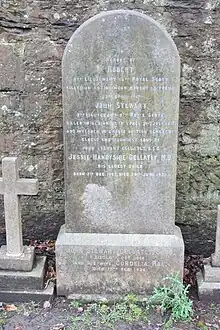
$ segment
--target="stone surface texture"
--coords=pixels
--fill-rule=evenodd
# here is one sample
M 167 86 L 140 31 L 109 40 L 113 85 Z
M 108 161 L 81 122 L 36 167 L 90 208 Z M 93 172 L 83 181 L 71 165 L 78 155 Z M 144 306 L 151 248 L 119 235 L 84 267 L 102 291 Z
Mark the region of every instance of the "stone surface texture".
M 29 290 L 25 289 L 20 291 L 6 290 L 1 290 L 0 288 L 0 294 L 1 298 L 5 303 L 22 302 L 28 302 L 32 301 L 33 302 L 52 301 L 54 297 L 54 283 L 50 282 L 52 283 L 49 283 L 48 287 L 42 290 Z
M 197 274 L 198 291 L 198 295 L 200 300 L 212 301 L 219 302 L 220 296 L 220 268 L 218 267 L 212 267 L 209 263 L 208 265 L 204 265 L 204 271 Z
M 204 277 L 206 282 L 219 282 L 220 284 L 220 268 L 218 267 L 213 267 L 210 265 L 205 265 L 204 270 Z
M 7 245 L 6 247 L 8 256 L 11 255 L 12 257 L 17 256 L 21 256 L 22 261 L 24 258 L 24 252 L 22 232 L 22 224 L 20 206 L 20 195 L 36 195 L 38 191 L 38 181 L 35 179 L 23 179 L 19 178 L 19 161 L 17 157 L 5 157 L 2 161 L 2 178 L 0 178 L 0 194 L 4 195 L 4 212 L 5 216 L 6 238 Z M 29 255 L 31 251 L 30 248 Z M 30 269 L 33 267 L 31 265 Z
M 37 256 L 34 262 L 32 271 L 22 271 L 4 270 L 0 270 L 0 293 L 1 299 L 5 302 L 21 302 L 38 301 L 51 300 L 54 295 L 54 283 L 48 283 L 48 287 L 44 287 L 45 283 L 44 284 L 45 269 L 46 261 L 46 257 Z
M 4 270 L 25 271 L 27 272 L 32 270 L 33 266 L 34 259 L 35 253 L 35 248 L 30 246 L 24 246 L 22 255 L 15 256 L 17 255 L 12 255 L 7 253 L 7 246 L 1 246 L 0 251 L 0 269 Z
M 204 270 L 197 275 L 198 288 L 198 292 L 200 299 L 207 300 L 214 300 L 218 302 L 219 302 L 220 294 L 220 207 L 218 204 L 217 221 L 216 237 L 215 248 L 215 253 L 211 255 L 211 257 L 209 263 L 204 265 Z
M 153 290 L 167 274 L 171 275 L 177 273 L 183 277 L 184 246 L 180 229 L 175 226 L 175 206 L 176 176 L 180 67 L 179 56 L 174 42 L 164 29 L 148 16 L 130 10 L 115 10 L 100 14 L 85 22 L 72 36 L 65 50 L 62 63 L 65 158 L 65 187 L 66 203 L 65 224 L 59 234 L 56 244 L 57 295 L 116 295 L 131 292 L 142 295 Z
M 26 271 L 28 272 L 22 271 L 21 271 L 0 270 L 0 289 L 3 290 L 17 291 L 28 290 L 43 290 L 44 282 L 45 269 L 46 261 L 46 257 L 36 257 L 35 263 L 34 263 L 32 271 Z
M 180 62 L 178 52 L 172 39 L 165 30 L 150 18 L 134 11 L 117 10 L 97 15 L 85 23 L 74 33 L 65 50 L 62 65 L 65 156 L 65 187 L 66 195 L 65 224 L 67 232 L 170 234 L 174 234 L 175 219 L 176 172 L 179 101 Z
M 211 262 L 212 266 L 216 267 L 220 267 L 220 205 L 218 205 L 217 218 L 216 238 L 215 243 L 215 250 L 214 254 L 212 254 L 211 258 Z
M 219 126 L 220 115 L 219 102 L 219 78 L 220 34 L 219 1 L 213 0 L 176 1 L 170 0 L 123 0 L 80 0 L 64 1 L 46 0 L 37 2 L 32 0 L 24 1 L 2 0 L 0 9 L 1 29 L 1 58 L 2 63 L 0 74 L 0 156 L 19 155 L 21 159 L 21 176 L 32 178 L 38 176 L 40 183 L 40 195 L 30 197 L 22 197 L 22 217 L 24 221 L 24 238 L 55 238 L 64 219 L 63 143 L 62 136 L 61 75 L 61 61 L 64 48 L 75 30 L 89 18 L 105 10 L 122 9 L 131 9 L 148 14 L 164 26 L 174 39 L 180 54 L 182 66 L 181 95 L 179 131 L 176 221 L 181 225 L 188 253 L 201 253 L 207 255 L 214 251 L 216 216 L 216 205 L 220 203 Z M 5 234 L 3 204 L 3 198 L 0 202 L 1 244 L 5 244 Z
M 58 295 L 86 299 L 94 299 L 98 296 L 103 297 L 115 298 L 117 295 L 132 292 L 142 295 L 152 292 L 152 287 L 169 274 L 174 274 L 179 273 L 182 277 L 184 253 L 184 246 L 181 233 L 178 227 L 175 228 L 175 235 L 158 235 L 124 234 L 66 233 L 63 226 L 60 232 L 56 244 L 56 249 L 57 291 Z

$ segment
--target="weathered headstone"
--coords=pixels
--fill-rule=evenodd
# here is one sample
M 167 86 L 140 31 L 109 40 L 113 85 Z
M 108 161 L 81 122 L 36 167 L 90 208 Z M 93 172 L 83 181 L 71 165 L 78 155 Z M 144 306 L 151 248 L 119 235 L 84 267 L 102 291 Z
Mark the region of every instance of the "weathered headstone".
M 215 248 L 215 253 L 211 256 L 210 261 L 210 262 L 205 263 L 203 271 L 197 274 L 198 288 L 199 299 L 210 300 L 214 300 L 218 302 L 219 302 L 220 296 L 220 205 L 218 206 L 217 217 L 216 237 Z
M 6 228 L 6 246 L 2 246 L 0 249 L 0 296 L 3 301 L 19 301 L 44 299 L 50 297 L 53 293 L 53 284 L 47 290 L 43 290 L 44 283 L 44 277 L 46 257 L 38 257 L 35 261 L 35 256 L 34 247 L 30 246 L 23 246 L 21 216 L 19 195 L 36 195 L 38 192 L 38 180 L 19 178 L 19 172 L 18 174 L 19 165 L 17 157 L 7 157 L 2 159 L 2 178 L 0 178 L 0 194 L 4 195 L 5 224 Z
M 175 225 L 175 208 L 176 170 L 179 96 L 180 64 L 178 52 L 174 43 L 166 31 L 153 20 L 145 15 L 133 11 L 119 10 L 104 13 L 96 16 L 86 22 L 74 33 L 67 46 L 63 58 L 63 94 L 65 157 L 65 190 L 66 194 L 65 225 L 61 230 L 56 244 L 58 293 L 67 295 L 72 294 L 112 294 L 133 291 L 140 293 L 150 289 L 164 276 L 178 271 L 182 276 L 184 246 L 180 231 Z

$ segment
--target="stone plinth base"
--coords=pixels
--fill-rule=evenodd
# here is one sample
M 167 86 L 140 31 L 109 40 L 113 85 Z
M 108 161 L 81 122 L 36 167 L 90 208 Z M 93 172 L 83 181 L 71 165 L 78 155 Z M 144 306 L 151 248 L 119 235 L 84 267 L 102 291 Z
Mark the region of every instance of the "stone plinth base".
M 214 253 L 213 255 L 212 253 L 211 260 L 212 266 L 216 267 L 220 267 L 220 255 L 218 253 Z
M 161 279 L 168 275 L 179 273 L 182 278 L 183 273 L 184 255 L 184 245 L 180 229 L 176 227 L 174 235 L 152 235 L 130 234 L 106 234 L 84 233 L 66 233 L 64 225 L 60 231 L 56 244 L 56 253 L 57 291 L 58 295 L 69 297 L 92 297 L 100 296 L 104 297 L 124 294 L 133 292 L 139 295 L 145 295 L 152 292 L 153 287 L 159 283 Z
M 0 300 L 4 302 L 8 302 L 15 301 L 22 302 L 32 300 L 37 301 L 46 299 L 49 297 L 53 296 L 54 287 L 53 283 L 44 290 L 44 279 L 45 269 L 46 257 L 36 257 L 32 271 L 26 272 L 22 271 L 0 270 Z
M 204 269 L 203 272 L 199 272 L 197 275 L 198 291 L 199 298 L 200 300 L 213 301 L 219 302 L 220 298 L 220 267 L 214 267 L 210 264 L 206 265 L 204 265 Z
M 0 249 L 0 269 L 5 270 L 24 271 L 28 272 L 32 270 L 33 266 L 34 258 L 35 253 L 34 252 L 35 248 L 30 246 L 24 246 L 24 250 L 23 254 L 19 256 L 15 256 L 9 255 L 7 253 L 7 247 L 3 245 Z
M 22 291 L 24 290 L 19 291 L 5 290 L 0 290 L 0 297 L 1 301 L 5 303 L 18 302 L 28 302 L 32 301 L 37 302 L 42 302 L 48 300 L 52 300 L 54 296 L 54 283 L 50 283 L 47 288 L 46 288 L 42 290 L 30 290 Z

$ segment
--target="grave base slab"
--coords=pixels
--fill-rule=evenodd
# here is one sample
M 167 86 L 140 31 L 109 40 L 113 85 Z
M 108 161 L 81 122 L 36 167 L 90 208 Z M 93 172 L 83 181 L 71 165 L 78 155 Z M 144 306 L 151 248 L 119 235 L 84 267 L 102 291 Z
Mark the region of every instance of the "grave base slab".
M 214 253 L 213 255 L 212 253 L 211 260 L 212 266 L 216 267 L 220 267 L 220 257 L 219 253 Z
M 40 290 L 20 290 L 22 291 L 2 290 L 0 288 L 0 297 L 1 301 L 5 303 L 18 302 L 27 302 L 31 301 L 38 302 L 49 300 L 49 301 L 53 300 L 54 296 L 54 283 L 50 282 L 46 289 Z
M 220 267 L 212 267 L 209 263 L 208 265 L 204 265 L 204 270 L 198 273 L 197 276 L 198 291 L 199 299 L 201 300 L 210 301 L 214 301 L 219 302 L 220 298 Z
M 124 300 L 124 296 L 120 294 L 70 294 L 65 298 L 70 301 L 75 300 L 79 300 L 85 304 L 93 302 L 109 302 L 107 303 L 123 302 Z M 143 295 L 135 295 L 136 298 L 138 302 L 142 302 L 146 297 L 150 296 L 150 294 L 144 294 L 146 295 L 141 294 Z
M 62 226 L 56 244 L 57 294 L 69 298 L 94 299 L 98 296 L 102 298 L 112 297 L 133 292 L 139 295 L 145 295 L 151 293 L 154 287 L 159 284 L 162 279 L 168 275 L 179 273 L 181 278 L 183 275 L 184 253 L 184 245 L 182 235 L 180 230 L 177 226 L 173 235 L 123 234 L 70 233 L 65 233 L 65 226 Z
M 30 246 L 24 246 L 24 250 L 22 255 L 18 256 L 14 256 L 10 255 L 7 254 L 7 247 L 3 245 L 0 249 L 0 269 L 4 270 L 25 271 L 27 272 L 32 270 L 33 266 L 34 258 L 35 254 L 34 252 L 35 248 Z
M 22 302 L 32 300 L 36 301 L 43 300 L 47 299 L 53 296 L 54 288 L 54 284 L 50 283 L 45 290 L 44 287 L 44 279 L 45 271 L 46 257 L 37 256 L 35 259 L 34 264 L 32 271 L 28 272 L 18 271 L 4 270 L 0 270 L 0 301 L 8 302 L 15 301 Z

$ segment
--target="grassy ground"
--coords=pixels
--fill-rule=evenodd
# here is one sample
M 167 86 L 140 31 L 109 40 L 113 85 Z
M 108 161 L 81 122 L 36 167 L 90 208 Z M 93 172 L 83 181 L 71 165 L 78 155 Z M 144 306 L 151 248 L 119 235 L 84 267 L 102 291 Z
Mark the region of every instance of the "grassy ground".
M 63 298 L 56 298 L 48 308 L 44 308 L 43 304 L 39 305 L 33 303 L 33 302 L 25 304 L 15 304 L 16 310 L 12 311 L 7 311 L 3 308 L 0 313 L 0 329 L 11 330 L 70 330 L 75 329 L 73 320 L 82 313 L 81 309 L 78 310 Z M 207 304 L 194 300 L 194 314 L 192 320 L 189 322 L 181 322 L 175 323 L 169 327 L 166 322 L 168 318 L 168 314 L 163 317 L 157 307 L 149 311 L 148 314 L 147 320 L 141 323 L 132 324 L 126 323 L 119 323 L 112 328 L 116 330 L 139 330 L 144 329 L 153 330 L 166 329 L 189 330 L 199 329 L 202 330 L 209 330 L 220 329 L 220 305 L 211 303 Z M 95 328 L 90 325 L 88 327 L 83 326 L 79 323 L 76 328 L 77 330 L 102 329 L 106 329 L 104 325 L 99 326 Z
M 220 329 L 220 304 L 206 303 L 199 302 L 196 296 L 196 273 L 202 266 L 202 260 L 200 256 L 189 256 L 185 258 L 184 275 L 184 283 L 192 286 L 194 295 L 190 298 L 193 300 L 193 309 L 194 313 L 190 322 L 177 322 L 170 325 L 168 321 L 171 314 L 168 312 L 161 316 L 161 306 L 157 305 L 147 310 L 146 314 L 140 311 L 136 303 L 131 306 L 132 314 L 132 318 L 127 312 L 122 318 L 125 321 L 117 321 L 120 317 L 117 314 L 123 314 L 123 304 L 119 306 L 119 310 L 115 309 L 109 314 L 99 308 L 95 313 L 93 309 L 88 315 L 89 306 L 72 303 L 62 298 L 56 298 L 52 303 L 44 302 L 37 304 L 33 302 L 22 304 L 5 305 L 0 303 L 0 330 L 88 330 L 92 329 L 101 330 L 109 329 L 104 324 L 100 324 L 99 319 L 109 321 L 116 321 L 112 329 L 119 330 L 156 330 L 165 329 L 188 330 L 200 329 L 201 330 L 211 330 Z M 48 279 L 56 277 L 55 268 L 54 241 L 49 241 L 43 242 L 33 241 L 31 244 L 35 246 L 37 254 L 42 255 L 47 255 L 49 259 L 46 278 Z

